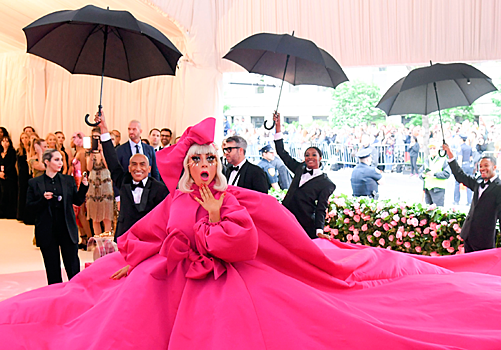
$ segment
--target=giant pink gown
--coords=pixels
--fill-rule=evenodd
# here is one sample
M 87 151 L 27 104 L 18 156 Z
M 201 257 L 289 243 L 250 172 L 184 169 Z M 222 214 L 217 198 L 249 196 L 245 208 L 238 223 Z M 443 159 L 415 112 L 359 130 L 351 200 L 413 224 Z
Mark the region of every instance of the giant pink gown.
M 450 257 L 426 258 L 380 249 L 359 247 L 322 240 L 311 241 L 292 215 L 271 196 L 230 186 L 222 206 L 220 223 L 209 223 L 207 212 L 188 194 L 177 191 L 171 194 L 148 215 L 131 228 L 119 241 L 120 253 L 114 253 L 98 260 L 67 283 L 49 286 L 20 295 L 0 303 L 0 349 L 172 349 L 421 349 L 501 349 L 501 281 L 500 250 L 494 250 Z M 133 266 L 128 276 L 120 280 L 112 280 L 108 277 L 126 264 Z

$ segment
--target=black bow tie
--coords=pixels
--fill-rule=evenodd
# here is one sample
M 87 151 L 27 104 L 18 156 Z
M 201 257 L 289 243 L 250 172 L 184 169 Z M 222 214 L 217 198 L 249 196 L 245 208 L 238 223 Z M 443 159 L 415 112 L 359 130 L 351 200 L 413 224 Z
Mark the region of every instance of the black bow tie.
M 237 172 L 239 171 L 239 166 L 231 166 L 230 169 L 230 173 L 234 171 L 238 171 Z
M 490 183 L 490 181 L 484 182 L 486 181 L 482 181 L 480 184 L 480 187 L 483 188 L 487 187 Z
M 133 192 L 137 187 L 144 188 L 144 185 L 142 181 L 141 181 L 137 184 L 132 183 L 131 187 L 132 189 Z
M 312 177 L 313 175 L 313 169 L 309 169 L 305 167 L 303 171 L 303 174 L 309 173 Z

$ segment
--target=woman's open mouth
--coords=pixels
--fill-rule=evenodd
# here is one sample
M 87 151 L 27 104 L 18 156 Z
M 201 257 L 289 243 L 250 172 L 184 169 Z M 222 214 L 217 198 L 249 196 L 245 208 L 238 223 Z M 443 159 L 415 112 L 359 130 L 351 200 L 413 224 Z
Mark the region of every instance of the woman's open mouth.
M 206 171 L 202 171 L 204 172 L 201 172 L 200 176 L 203 181 L 207 181 L 209 177 L 209 173 Z

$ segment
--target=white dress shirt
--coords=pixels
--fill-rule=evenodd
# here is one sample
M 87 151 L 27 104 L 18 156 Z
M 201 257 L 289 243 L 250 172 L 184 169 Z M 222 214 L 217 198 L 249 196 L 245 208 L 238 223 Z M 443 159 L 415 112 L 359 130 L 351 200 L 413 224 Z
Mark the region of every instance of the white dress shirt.
M 140 187 L 136 187 L 132 192 L 134 201 L 135 204 L 139 204 L 141 201 L 141 197 L 143 193 L 144 188 Z M 146 184 L 148 180 L 148 178 L 146 178 L 142 180 L 143 186 L 146 186 Z M 135 185 L 139 183 L 133 180 L 132 183 Z
M 488 187 L 489 186 L 484 186 L 484 188 L 483 189 L 480 185 L 478 191 L 478 198 L 480 198 L 482 194 Z M 498 177 L 497 173 L 496 175 L 487 181 L 484 180 L 485 183 L 491 183 Z M 490 184 L 489 185 L 490 187 Z
M 242 168 L 242 167 L 247 160 L 245 159 L 237 165 L 235 166 L 239 167 L 239 171 L 236 171 L 234 170 L 231 172 L 228 180 L 228 184 L 236 186 L 239 178 L 240 177 L 240 173 L 239 172 Z
M 133 142 L 133 141 L 129 139 L 129 143 L 131 151 L 132 156 L 133 155 L 137 153 L 136 149 L 136 145 L 139 146 L 139 152 L 140 154 L 144 154 L 142 144 L 142 143 L 140 140 L 137 144 Z

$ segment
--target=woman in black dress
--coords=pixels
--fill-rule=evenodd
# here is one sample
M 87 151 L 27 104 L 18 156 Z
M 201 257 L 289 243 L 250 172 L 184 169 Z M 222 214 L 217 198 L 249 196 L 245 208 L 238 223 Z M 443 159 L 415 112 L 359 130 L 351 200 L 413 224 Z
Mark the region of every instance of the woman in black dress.
M 11 139 L 7 136 L 3 136 L 1 140 L 2 151 L 0 154 L 0 185 L 2 193 L 2 196 L 0 200 L 0 218 L 15 219 L 17 210 L 17 202 L 18 190 L 17 192 L 18 183 L 16 165 L 16 152 L 12 145 Z
M 31 177 L 29 173 L 29 167 L 27 161 L 29 148 L 30 144 L 30 140 L 28 134 L 23 131 L 20 136 L 20 142 L 19 147 L 17 151 L 17 158 L 18 180 L 18 197 L 17 216 L 17 220 L 21 221 L 25 221 L 25 213 L 26 197 L 28 186 L 28 181 Z

